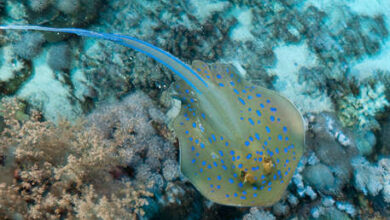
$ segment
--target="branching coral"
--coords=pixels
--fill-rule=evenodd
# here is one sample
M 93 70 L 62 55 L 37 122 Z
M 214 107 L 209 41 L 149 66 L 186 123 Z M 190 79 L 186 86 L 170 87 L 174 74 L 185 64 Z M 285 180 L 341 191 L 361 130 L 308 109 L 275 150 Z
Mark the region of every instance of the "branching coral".
M 111 219 L 115 216 L 120 216 L 126 219 L 134 218 L 143 214 L 142 207 L 148 202 L 145 198 L 153 195 L 144 190 L 142 185 L 134 186 L 126 178 L 118 179 L 113 173 L 116 168 L 125 166 L 125 159 L 127 155 L 121 144 L 123 140 L 130 138 L 131 134 L 127 137 L 122 137 L 126 133 L 115 134 L 111 140 L 106 140 L 97 127 L 91 126 L 87 128 L 80 121 L 74 125 L 64 121 L 56 125 L 49 122 L 40 122 L 40 115 L 36 112 L 32 114 L 31 118 L 23 122 L 16 119 L 16 115 L 19 111 L 19 107 L 14 100 L 4 100 L 2 112 L 5 128 L 0 137 L 0 155 L 9 161 L 3 165 L 0 170 L 3 182 L 0 186 L 0 219 L 11 219 L 23 217 L 30 219 L 47 219 L 70 218 L 89 219 L 94 218 Z M 6 181 L 3 176 L 13 174 Z
M 372 86 L 368 85 L 364 85 L 360 86 L 360 91 L 358 95 L 349 94 L 338 101 L 339 111 L 338 115 L 341 121 L 347 126 L 358 126 L 362 127 L 366 129 L 379 129 L 379 124 L 375 118 L 379 112 L 384 111 L 385 107 L 389 106 L 389 103 L 385 95 L 385 89 L 384 85 L 380 81 L 378 83 Z

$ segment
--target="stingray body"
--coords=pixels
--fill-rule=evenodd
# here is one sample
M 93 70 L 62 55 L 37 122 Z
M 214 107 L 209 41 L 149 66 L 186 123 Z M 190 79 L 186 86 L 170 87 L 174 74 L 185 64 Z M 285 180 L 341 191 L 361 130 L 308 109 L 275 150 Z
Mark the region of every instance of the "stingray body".
M 181 111 L 171 124 L 174 131 L 179 140 L 181 171 L 205 197 L 220 204 L 236 206 L 266 206 L 274 204 L 281 198 L 293 174 L 304 149 L 304 127 L 301 115 L 292 103 L 282 96 L 268 89 L 254 86 L 240 76 L 232 65 L 224 64 L 215 64 L 209 65 L 200 61 L 194 61 L 191 67 L 172 55 L 152 45 L 138 39 L 122 35 L 99 33 L 81 29 L 67 28 L 53 28 L 37 26 L 23 26 L 11 25 L 9 26 L 0 26 L 0 29 L 34 30 L 71 33 L 83 36 L 99 38 L 113 41 L 141 52 L 153 58 L 173 71 L 178 77 L 175 88 L 182 102 Z

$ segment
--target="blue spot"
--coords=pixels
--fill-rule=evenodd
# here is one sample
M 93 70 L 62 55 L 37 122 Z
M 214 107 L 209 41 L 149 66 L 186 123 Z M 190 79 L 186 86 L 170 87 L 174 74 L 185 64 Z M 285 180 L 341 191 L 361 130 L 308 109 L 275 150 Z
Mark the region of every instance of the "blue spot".
M 287 131 L 287 127 L 284 126 L 283 128 L 283 132 L 286 133 Z
M 221 159 L 221 163 L 224 164 L 224 160 Z
M 240 158 L 240 156 L 236 156 L 238 157 L 235 159 L 239 160 Z
M 189 134 L 189 131 L 187 130 L 184 132 L 187 134 Z
M 252 99 L 252 96 L 249 96 L 247 97 L 249 101 L 250 100 Z
M 261 102 L 260 107 L 263 108 L 264 108 L 264 106 Z
M 232 160 L 233 162 L 236 160 L 235 156 L 232 157 Z M 233 165 L 234 166 L 234 165 Z M 234 167 L 233 167 L 234 168 Z
M 275 117 L 274 116 L 270 116 L 271 123 L 272 122 L 276 121 L 275 120 Z
M 229 144 L 229 142 L 225 142 L 225 146 L 228 146 Z
M 246 158 L 249 159 L 252 157 L 252 154 L 249 153 Z
M 276 159 L 276 160 L 277 165 L 280 161 L 279 159 Z
M 190 101 L 192 104 L 194 101 L 194 99 L 191 98 Z
M 272 182 L 270 181 L 269 180 L 268 186 L 271 186 Z
M 219 153 L 222 157 L 223 155 L 223 151 L 220 150 Z
M 199 157 L 199 153 L 197 151 L 196 156 Z
M 198 138 L 197 140 L 196 138 L 195 143 L 198 144 L 199 142 Z
M 203 149 L 205 146 L 203 143 L 200 143 L 201 148 Z
M 214 160 L 213 164 L 216 168 L 218 166 L 216 162 Z
M 222 78 L 220 74 L 218 74 L 216 75 L 218 79 L 221 79 Z
M 261 113 L 259 110 L 256 110 L 257 115 L 258 115 L 260 118 L 262 114 Z
M 241 169 L 243 166 L 242 164 L 239 164 L 238 167 L 239 168 Z
M 247 198 L 244 196 L 239 197 L 243 200 L 245 200 Z
M 253 138 L 253 137 L 250 136 L 249 139 L 252 143 L 254 139 Z
M 268 142 L 266 141 L 264 141 L 264 145 L 267 146 L 268 144 Z
M 236 193 L 234 193 L 234 197 L 237 197 L 239 195 Z
M 231 150 L 233 151 L 230 151 L 230 154 L 233 155 L 235 154 L 235 151 Z
M 203 172 L 203 168 L 200 168 L 199 172 L 200 171 L 201 174 Z
M 206 179 L 209 181 L 211 181 L 211 178 L 209 177 Z
M 195 128 L 196 128 L 196 124 L 195 122 L 191 125 Z
M 287 160 L 286 158 L 286 164 L 290 163 L 289 162 L 288 158 Z
M 192 163 L 195 163 L 196 161 L 196 159 L 194 159 L 193 158 Z
M 219 174 L 217 177 L 218 180 L 221 180 L 221 176 Z
M 221 87 L 224 87 L 224 84 L 222 83 L 217 84 Z
M 260 140 L 260 137 L 258 133 L 255 133 L 255 135 L 256 139 Z
M 198 70 L 196 71 L 201 72 L 201 69 L 199 68 L 196 69 Z
M 282 135 L 279 134 L 278 137 L 278 138 L 281 142 L 283 139 Z
M 249 113 L 252 109 L 250 108 L 248 108 Z
M 206 161 L 202 161 L 202 165 L 205 166 L 206 165 Z
M 253 197 L 257 197 L 257 194 L 255 193 L 254 192 Z
M 184 123 L 182 122 L 180 122 L 180 125 L 184 125 Z
M 253 122 L 252 118 L 248 118 L 249 123 L 253 125 L 254 125 L 254 120 Z
M 217 185 L 217 189 L 220 189 L 222 187 L 219 185 Z
M 253 190 L 257 190 L 258 188 L 255 186 L 253 186 Z
M 272 187 L 270 187 L 269 186 L 268 191 L 271 191 Z
M 270 103 L 270 100 L 268 99 L 265 101 L 268 103 Z
M 269 127 L 268 126 L 265 127 L 267 132 L 268 133 L 272 132 L 271 131 Z
M 245 191 L 243 191 L 242 194 L 245 195 L 248 193 Z
M 227 167 L 224 165 L 222 165 L 222 168 L 225 170 L 227 170 Z
M 191 137 L 189 137 L 189 141 L 191 141 L 192 143 L 193 139 L 192 137 Z
M 225 198 L 229 198 L 230 197 L 229 194 L 224 195 L 227 197 Z
M 209 142 L 212 143 L 212 139 L 210 138 L 208 138 Z
M 271 106 L 270 111 L 275 112 L 277 111 L 277 108 L 273 107 L 272 108 Z
M 287 137 L 285 137 L 285 141 L 288 141 L 290 139 Z
M 240 116 L 240 120 L 243 120 L 245 118 L 241 117 Z
M 213 168 L 212 167 L 209 163 L 208 168 L 209 169 Z
M 257 92 L 256 97 L 261 97 L 262 95 L 258 93 Z
M 185 91 L 188 95 L 189 91 L 187 88 Z
M 230 81 L 231 86 L 233 86 L 234 88 L 235 84 L 233 81 L 232 81 Z
M 248 146 L 250 145 L 250 142 L 249 141 L 245 141 L 245 145 Z
M 233 90 L 238 96 L 239 92 L 237 89 L 233 89 Z
M 246 104 L 244 100 L 242 98 L 238 97 L 238 100 L 242 103 L 240 104 L 245 105 Z
M 265 177 L 266 176 L 262 174 L 261 177 L 261 179 L 264 179 Z
M 220 138 L 222 141 L 224 139 L 222 135 Z
M 191 151 L 194 151 L 195 149 L 195 147 L 193 146 L 191 146 Z
M 284 148 L 284 152 L 287 153 L 288 153 L 288 149 L 286 148 Z
M 240 181 L 238 185 L 241 189 L 243 187 L 243 183 L 241 182 Z
M 216 138 L 214 134 L 211 135 L 214 141 L 216 141 Z
M 234 180 L 230 178 L 229 179 L 230 184 L 233 184 L 234 182 Z
M 233 175 L 236 179 L 238 176 L 235 172 Z

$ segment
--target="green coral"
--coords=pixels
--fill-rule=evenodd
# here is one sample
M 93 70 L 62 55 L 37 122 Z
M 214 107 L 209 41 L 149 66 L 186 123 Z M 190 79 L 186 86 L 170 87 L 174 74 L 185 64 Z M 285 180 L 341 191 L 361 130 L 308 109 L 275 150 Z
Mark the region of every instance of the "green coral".
M 356 95 L 352 93 L 341 98 L 338 102 L 338 116 L 344 125 L 350 127 L 358 127 L 366 129 L 379 129 L 379 124 L 375 117 L 380 113 L 384 111 L 385 107 L 389 106 L 389 102 L 386 98 L 385 91 L 385 87 L 382 82 L 379 82 L 374 85 L 367 85 L 367 84 L 359 86 L 359 93 Z

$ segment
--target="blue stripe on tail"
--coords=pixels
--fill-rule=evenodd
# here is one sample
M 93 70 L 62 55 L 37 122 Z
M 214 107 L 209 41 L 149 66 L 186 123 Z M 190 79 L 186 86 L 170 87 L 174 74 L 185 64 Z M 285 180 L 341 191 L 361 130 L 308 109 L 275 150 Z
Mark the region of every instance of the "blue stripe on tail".
M 167 52 L 151 44 L 133 37 L 116 34 L 111 34 L 95 32 L 83 29 L 75 28 L 55 28 L 39 26 L 27 25 L 7 25 L 5 26 L 0 26 L 0 28 L 5 30 L 9 29 L 20 30 L 36 30 L 43 31 L 58 32 L 75 34 L 81 36 L 109 40 L 124 46 L 131 48 L 144 54 L 154 59 L 168 68 L 181 78 L 198 93 L 201 93 L 197 87 L 187 78 L 181 73 L 162 59 L 159 58 L 154 54 L 141 49 L 130 43 L 133 41 L 148 47 L 159 53 L 163 54 L 167 58 L 172 60 L 178 65 L 180 65 L 190 72 L 192 74 L 207 87 L 207 83 L 201 78 L 201 76 L 194 71 L 186 64 L 174 56 Z

